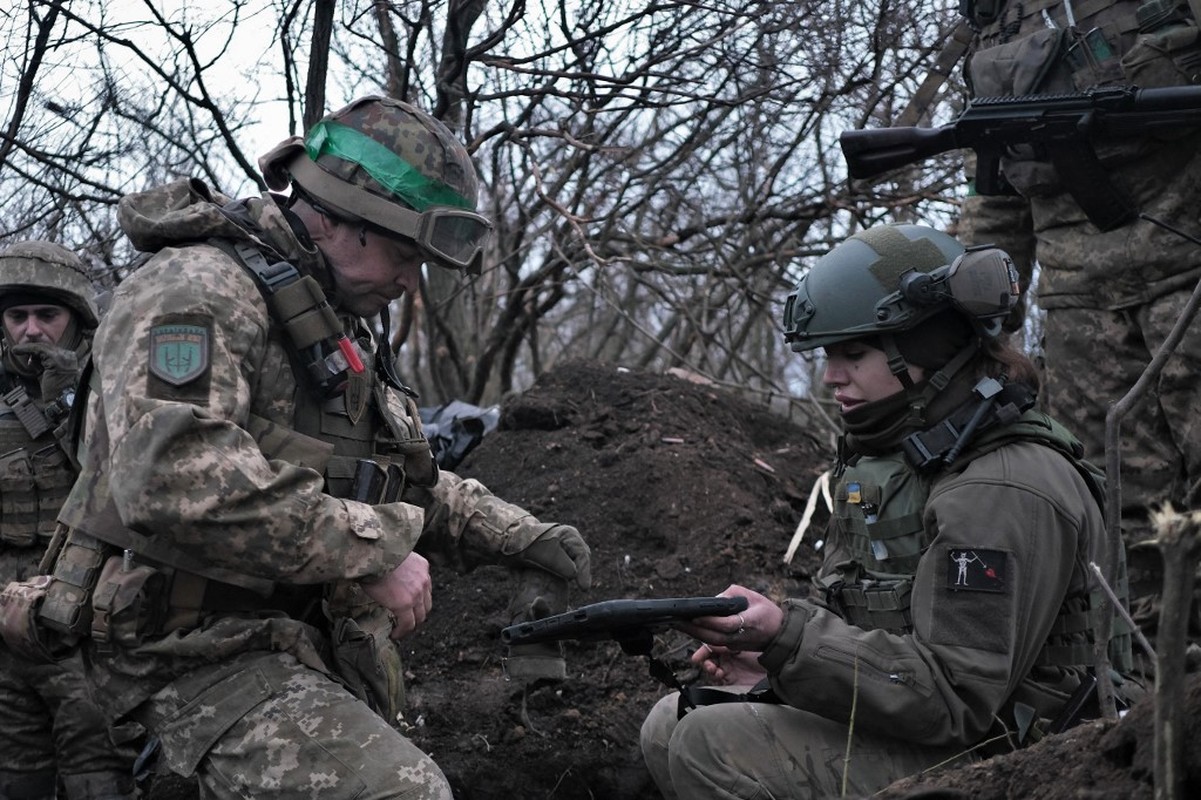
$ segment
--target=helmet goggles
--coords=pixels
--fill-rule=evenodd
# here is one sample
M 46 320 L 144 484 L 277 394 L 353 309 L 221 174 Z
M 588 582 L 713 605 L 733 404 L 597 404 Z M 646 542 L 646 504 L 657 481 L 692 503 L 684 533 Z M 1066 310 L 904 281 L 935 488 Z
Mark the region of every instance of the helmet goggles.
M 490 221 L 480 215 L 465 209 L 437 206 L 419 213 L 393 205 L 393 209 L 389 209 L 390 222 L 386 226 L 368 219 L 372 226 L 388 237 L 398 235 L 413 240 L 428 258 L 446 267 L 478 273 L 484 247 L 492 227 Z

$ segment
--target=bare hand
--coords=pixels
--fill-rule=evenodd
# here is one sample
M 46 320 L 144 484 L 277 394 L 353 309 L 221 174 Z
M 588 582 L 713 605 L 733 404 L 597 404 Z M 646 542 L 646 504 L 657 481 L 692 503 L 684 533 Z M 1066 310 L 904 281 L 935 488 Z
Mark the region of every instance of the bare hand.
M 395 569 L 379 578 L 361 583 L 364 592 L 373 600 L 392 614 L 394 619 L 390 639 L 398 640 L 413 632 L 426 618 L 432 606 L 432 582 L 427 559 L 415 552 L 411 552 Z
M 707 644 L 723 646 L 735 652 L 747 651 L 760 652 L 777 636 L 783 624 L 784 612 L 777 604 L 761 594 L 738 585 L 732 585 L 717 596 L 732 597 L 740 596 L 748 598 L 748 609 L 736 615 L 699 617 L 687 622 L 677 623 L 675 627 Z
M 708 682 L 721 685 L 752 685 L 757 683 L 768 674 L 758 662 L 758 652 L 740 652 L 718 645 L 703 644 L 691 655 L 690 660 L 702 670 Z

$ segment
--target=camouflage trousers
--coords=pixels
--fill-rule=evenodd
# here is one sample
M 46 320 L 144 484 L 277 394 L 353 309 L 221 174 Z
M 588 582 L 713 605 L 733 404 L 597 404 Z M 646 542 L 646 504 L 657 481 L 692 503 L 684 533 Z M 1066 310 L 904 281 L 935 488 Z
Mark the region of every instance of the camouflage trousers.
M 1048 310 L 1045 324 L 1046 384 L 1044 394 L 1047 411 L 1073 431 L 1084 442 L 1086 458 L 1103 467 L 1106 416 L 1111 404 L 1121 399 L 1134 385 L 1171 330 L 1191 294 L 1191 288 L 1166 295 L 1145 304 L 1120 311 L 1069 308 Z M 1201 385 L 1201 319 L 1194 319 L 1149 394 L 1124 418 L 1121 428 L 1121 484 L 1124 527 L 1141 539 L 1148 509 L 1169 500 L 1178 508 L 1197 508 L 1201 493 Z
M 32 663 L 11 653 L 0 643 L 0 768 L 0 797 L 53 797 L 55 780 L 61 780 L 70 800 L 133 795 L 133 764 L 138 752 L 130 746 L 116 747 L 109 738 L 106 720 L 88 695 L 80 653 L 55 664 Z M 41 556 L 41 547 L 15 548 L 0 543 L 0 575 L 4 581 L 29 578 Z M 39 794 L 37 785 L 48 785 L 48 794 Z
M 234 672 L 220 664 L 192 670 L 166 686 L 128 715 L 159 737 L 165 766 L 181 776 L 197 775 L 203 798 L 276 798 L 299 797 L 426 800 L 451 800 L 449 784 L 433 760 L 338 683 L 285 653 L 273 653 L 243 660 Z
M 867 796 L 898 780 L 963 754 L 964 747 L 924 747 L 856 729 L 848 755 L 848 727 L 811 713 L 787 706 L 756 702 L 734 702 L 697 707 L 677 721 L 678 694 L 672 693 L 659 701 L 642 724 L 641 749 L 650 774 L 666 800 L 714 798 L 821 800 L 825 798 Z M 745 691 L 747 687 L 731 687 L 731 691 Z

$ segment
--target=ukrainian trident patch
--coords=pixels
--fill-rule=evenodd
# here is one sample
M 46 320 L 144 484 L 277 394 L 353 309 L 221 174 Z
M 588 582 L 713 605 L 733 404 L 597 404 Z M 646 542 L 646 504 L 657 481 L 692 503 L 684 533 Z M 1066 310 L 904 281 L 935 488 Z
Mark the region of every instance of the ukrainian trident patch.
M 203 375 L 209 369 L 210 355 L 210 331 L 207 326 L 193 324 L 172 323 L 155 325 L 151 328 L 149 337 L 150 355 L 149 371 L 157 377 L 172 386 L 182 386 Z

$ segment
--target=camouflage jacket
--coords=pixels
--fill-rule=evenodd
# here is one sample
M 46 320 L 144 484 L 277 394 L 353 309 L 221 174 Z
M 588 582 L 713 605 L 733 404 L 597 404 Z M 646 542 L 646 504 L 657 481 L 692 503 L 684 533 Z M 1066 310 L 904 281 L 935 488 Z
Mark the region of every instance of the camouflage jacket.
M 1062 0 L 1035 0 L 1031 2 L 971 3 L 967 6 L 1000 7 L 992 21 L 980 20 L 965 74 L 975 96 L 1011 96 L 1081 92 L 1095 88 L 1128 85 L 1146 88 L 1191 85 L 1201 80 L 1201 31 L 1183 4 L 1120 0 L 1077 5 L 1072 26 Z M 1042 270 L 1038 291 L 1041 307 L 1123 308 L 1193 285 L 1201 274 L 1201 253 L 1195 245 L 1142 219 L 1102 233 L 1086 217 L 1043 154 L 1031 148 L 1019 148 L 1001 162 L 1004 175 L 1030 203 L 1037 258 Z M 1193 235 L 1198 234 L 1196 209 L 1201 205 L 1201 133 L 1194 127 L 1151 131 L 1146 136 L 1094 142 L 1103 167 L 1096 180 L 1111 182 L 1137 210 Z M 981 239 L 1018 253 L 1027 250 L 1023 241 L 1008 242 L 1023 227 L 1005 198 L 980 197 L 970 212 L 984 218 L 970 224 L 981 231 Z M 1147 14 L 1155 4 L 1165 13 Z
M 236 585 L 321 588 L 350 617 L 371 611 L 355 580 L 394 568 L 411 552 L 427 527 L 443 548 L 469 560 L 501 552 L 509 528 L 538 523 L 524 511 L 497 499 L 478 483 L 443 472 L 436 485 L 402 501 L 371 505 L 328 494 L 322 472 L 305 464 L 303 445 L 268 455 L 262 443 L 263 431 L 289 434 L 303 387 L 294 373 L 284 341 L 251 274 L 211 238 L 264 244 L 328 287 L 330 280 L 321 254 L 295 234 L 283 211 L 270 196 L 241 202 L 241 216 L 253 222 L 254 235 L 220 210 L 227 201 L 197 181 L 181 181 L 122 199 L 119 222 L 135 246 L 154 255 L 119 286 L 94 342 L 94 373 L 80 458 L 83 471 L 59 518 L 74 531 L 114 544 L 113 521 L 148 541 L 166 542 L 175 553 Z M 288 650 L 312 668 L 326 670 L 323 636 L 308 623 L 278 615 L 212 614 L 198 625 L 155 637 L 134 648 L 118 648 L 105 666 L 109 705 L 121 714 L 189 667 L 188 658 L 235 661 L 241 653 Z M 193 362 L 164 365 L 161 333 L 175 325 L 205 332 L 173 357 Z M 371 376 L 370 337 L 360 320 L 342 315 L 350 335 L 360 340 Z M 305 436 L 286 439 L 304 445 Z

